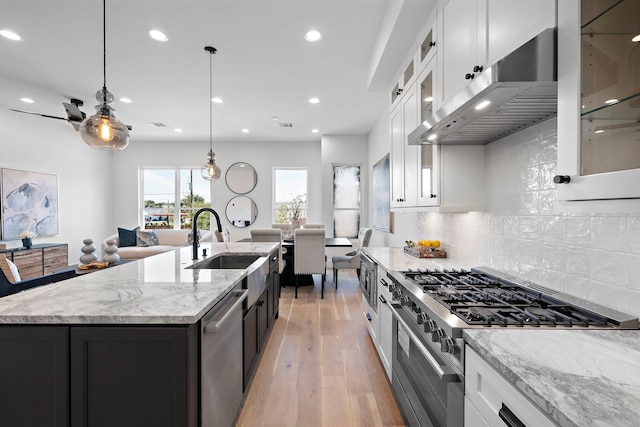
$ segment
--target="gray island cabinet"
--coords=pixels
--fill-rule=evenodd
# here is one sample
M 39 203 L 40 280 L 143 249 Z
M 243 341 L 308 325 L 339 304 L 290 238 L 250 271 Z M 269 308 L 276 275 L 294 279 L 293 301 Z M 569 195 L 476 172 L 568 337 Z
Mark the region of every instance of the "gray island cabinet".
M 229 373 L 237 371 L 236 381 L 239 395 L 232 403 L 236 409 L 226 416 L 233 421 L 242 399 L 245 388 L 277 313 L 279 290 L 276 276 L 267 273 L 259 284 L 251 284 L 253 267 L 258 264 L 269 271 L 270 261 L 278 252 L 274 243 L 202 244 L 210 249 L 211 259 L 221 252 L 257 254 L 259 258 L 250 268 L 192 269 L 191 248 L 173 251 L 20 293 L 0 299 L 0 425 L 16 427 L 51 426 L 139 426 L 206 427 L 214 424 L 205 413 L 219 412 L 212 396 L 225 395 L 232 386 L 225 385 L 225 390 L 207 390 L 208 385 L 218 377 L 229 383 Z M 215 332 L 226 318 L 207 320 L 222 305 L 231 305 L 230 299 L 236 294 L 244 296 L 232 305 L 239 307 L 234 332 L 225 336 L 213 335 L 212 359 L 203 344 L 208 327 Z M 247 313 L 262 313 L 254 324 L 246 325 Z M 230 340 L 235 342 L 233 354 L 220 358 Z M 220 361 L 221 366 L 211 365 L 211 360 Z

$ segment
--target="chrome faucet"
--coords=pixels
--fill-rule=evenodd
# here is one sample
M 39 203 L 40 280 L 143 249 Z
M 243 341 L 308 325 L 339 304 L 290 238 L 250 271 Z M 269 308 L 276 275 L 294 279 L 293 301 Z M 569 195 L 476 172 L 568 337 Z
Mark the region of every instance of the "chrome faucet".
M 193 227 L 192 231 L 193 235 L 192 252 L 192 259 L 197 261 L 198 257 L 197 250 L 199 242 L 198 230 L 197 225 L 197 220 L 200 214 L 206 211 L 212 213 L 215 217 L 218 231 L 222 234 L 222 228 L 219 216 L 216 211 L 211 208 L 200 208 L 195 214 L 193 218 Z

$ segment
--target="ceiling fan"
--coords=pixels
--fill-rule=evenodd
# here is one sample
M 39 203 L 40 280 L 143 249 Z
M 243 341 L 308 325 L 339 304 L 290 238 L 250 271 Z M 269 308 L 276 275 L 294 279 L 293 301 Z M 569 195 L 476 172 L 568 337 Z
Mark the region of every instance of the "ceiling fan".
M 14 109 L 10 109 L 11 111 L 28 114 L 37 115 L 42 117 L 63 120 L 68 121 L 74 128 L 77 132 L 79 130 L 81 122 L 83 121 L 86 116 L 87 115 L 78 108 L 84 105 L 82 100 L 71 98 L 69 103 L 65 102 L 62 103 L 67 113 L 67 117 L 62 117 L 26 111 Z

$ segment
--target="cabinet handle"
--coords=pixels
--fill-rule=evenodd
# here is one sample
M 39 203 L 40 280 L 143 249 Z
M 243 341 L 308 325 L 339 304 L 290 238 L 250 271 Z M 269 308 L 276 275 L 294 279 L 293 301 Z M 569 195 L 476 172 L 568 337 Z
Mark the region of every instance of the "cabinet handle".
M 429 43 L 429 47 L 430 45 L 431 47 L 436 45 L 436 43 L 437 42 L 433 41 Z
M 555 177 L 554 175 L 553 182 L 556 184 L 563 184 L 570 183 L 571 179 L 569 175 L 556 175 Z
M 379 295 L 379 300 L 384 304 L 388 303 L 387 302 L 385 298 L 383 297 L 385 296 Z
M 237 294 L 233 297 L 236 299 L 225 313 L 217 321 L 213 320 L 206 324 L 203 328 L 203 333 L 217 333 L 230 316 L 243 301 L 247 298 L 248 294 L 248 290 L 243 290 L 235 293 Z
M 512 427 L 526 427 L 526 425 L 502 402 L 502 406 L 498 413 L 499 416 L 507 426 Z
M 484 71 L 483 70 L 483 66 L 479 65 L 475 65 L 477 66 L 474 66 L 473 71 L 475 73 Z
M 437 197 L 436 194 L 430 194 L 430 198 L 436 198 Z
M 469 80 L 472 79 L 470 80 L 474 79 L 474 74 L 468 73 L 465 75 L 465 79 Z

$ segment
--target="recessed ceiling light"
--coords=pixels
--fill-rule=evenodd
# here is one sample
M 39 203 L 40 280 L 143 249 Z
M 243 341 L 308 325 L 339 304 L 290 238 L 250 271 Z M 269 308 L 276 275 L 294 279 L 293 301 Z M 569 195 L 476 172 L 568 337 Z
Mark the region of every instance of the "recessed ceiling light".
M 599 133 L 603 133 L 605 131 L 601 129 L 598 130 L 595 130 L 594 133 L 599 134 Z
M 491 102 L 488 100 L 484 100 L 477 104 L 475 107 L 476 110 L 480 110 L 486 108 Z
M 276 121 L 280 120 L 279 119 L 277 116 L 273 116 L 272 118 L 271 116 L 271 120 Z
M 223 100 L 222 99 L 218 97 L 214 97 L 213 99 L 212 97 L 212 102 L 219 104 L 223 103 Z
M 248 133 L 250 132 L 249 129 L 245 128 L 244 127 L 241 131 L 244 133 Z
M 634 42 L 640 42 L 640 34 L 637 35 L 632 38 L 633 43 Z
M 178 133 L 182 133 L 183 131 L 182 129 L 178 128 L 177 128 L 173 130 L 175 131 L 174 132 Z
M 168 36 L 167 38 L 166 34 L 159 30 L 151 30 L 150 29 L 149 34 L 151 38 L 157 41 L 164 42 L 168 41 Z
M 125 97 L 123 97 L 119 98 L 120 101 L 124 103 L 130 103 L 134 102 L 130 99 Z
M 10 40 L 17 41 L 21 41 L 22 39 L 18 34 L 10 30 L 4 29 L 6 30 L 0 30 L 0 35 Z
M 305 34 L 304 38 L 308 41 L 313 42 L 318 41 L 322 39 L 322 36 L 320 32 L 316 30 L 310 30 Z
M 619 101 L 618 99 L 612 98 L 613 99 L 609 99 L 605 101 L 605 104 L 611 105 L 612 104 L 618 103 Z
M 310 132 L 315 133 L 319 133 L 319 130 L 317 129 L 312 129 L 312 131 Z
M 320 102 L 318 98 L 317 97 L 313 97 L 308 100 L 309 103 L 316 104 Z
M 26 97 L 24 97 L 20 98 L 21 101 L 25 103 L 34 103 L 34 100 L 30 98 Z

